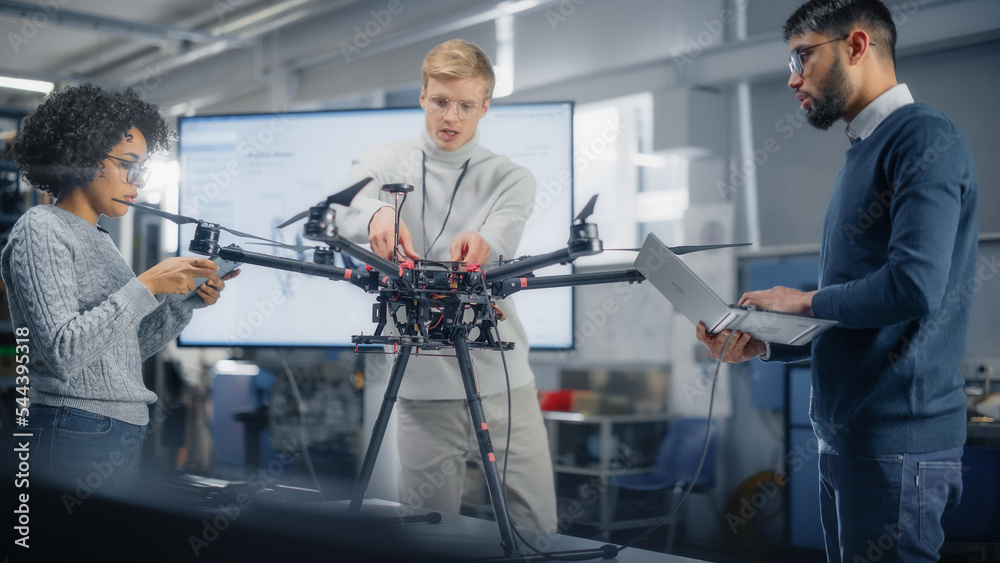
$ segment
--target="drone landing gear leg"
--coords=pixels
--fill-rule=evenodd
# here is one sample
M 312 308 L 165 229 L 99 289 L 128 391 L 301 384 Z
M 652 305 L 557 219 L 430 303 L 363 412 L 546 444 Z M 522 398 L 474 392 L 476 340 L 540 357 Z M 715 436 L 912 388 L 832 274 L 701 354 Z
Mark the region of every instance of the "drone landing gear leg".
M 508 515 L 505 499 L 480 397 L 475 384 L 475 378 L 466 336 L 463 330 L 456 330 L 452 340 L 455 347 L 465 389 L 471 417 L 479 445 L 488 487 L 501 537 L 501 544 L 506 558 L 515 560 L 519 557 L 514 540 L 513 528 Z M 401 346 L 392 368 L 379 414 L 375 423 L 359 476 L 349 507 L 349 511 L 359 512 L 392 411 L 412 347 Z
M 514 537 L 513 527 L 508 515 L 505 492 L 502 488 L 500 477 L 488 430 L 481 399 L 475 384 L 475 377 L 468 346 L 467 335 L 460 329 L 455 331 L 452 341 L 455 347 L 474 429 L 478 441 L 488 488 L 491 498 L 494 512 L 501 536 L 501 543 L 506 559 L 519 559 Z
M 349 511 L 359 512 L 365 495 L 391 414 L 411 351 L 412 346 L 401 346 L 395 359 L 392 367 L 381 407 L 372 432 L 359 477 L 349 507 Z

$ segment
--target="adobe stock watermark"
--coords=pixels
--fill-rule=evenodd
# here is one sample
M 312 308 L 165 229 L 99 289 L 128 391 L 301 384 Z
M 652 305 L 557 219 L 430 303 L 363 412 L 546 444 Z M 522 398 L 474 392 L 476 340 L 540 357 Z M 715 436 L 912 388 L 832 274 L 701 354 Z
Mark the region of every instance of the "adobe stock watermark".
M 191 216 L 197 216 L 205 205 L 219 197 L 232 183 L 234 179 L 242 174 L 245 168 L 243 162 L 251 160 L 271 154 L 263 152 L 275 141 L 278 134 L 282 132 L 290 122 L 290 118 L 281 113 L 274 112 L 265 126 L 239 140 L 235 147 L 237 155 L 229 160 L 223 167 L 210 173 L 209 180 L 200 190 L 196 190 L 182 205 L 181 214 Z
M 160 86 L 170 74 L 161 68 L 150 65 L 146 65 L 143 69 L 143 78 L 138 82 L 132 85 L 133 89 L 142 93 L 149 94 Z
M 785 116 L 777 120 L 773 127 L 778 136 L 771 136 L 767 138 L 758 146 L 751 151 L 740 161 L 731 160 L 728 182 L 723 180 L 718 181 L 716 187 L 724 201 L 730 201 L 741 188 L 745 187 L 749 178 L 770 161 L 771 157 L 781 150 L 783 142 L 788 142 L 807 121 L 807 115 L 803 112 L 788 112 Z
M 550 531 L 534 528 L 522 530 L 529 542 L 537 549 L 546 550 L 552 547 L 553 541 L 557 534 L 569 530 L 573 523 L 585 517 L 588 513 L 587 508 L 605 498 L 609 489 L 613 484 L 614 478 L 635 467 L 638 459 L 636 454 L 626 447 L 619 447 L 611 461 L 609 467 L 579 486 L 577 498 L 566 505 L 564 509 L 557 514 L 554 523 L 554 530 Z M 464 478 L 465 467 L 452 460 L 445 460 L 436 470 L 423 472 L 423 477 L 419 482 L 402 492 L 402 504 L 397 509 L 397 515 L 401 521 L 423 507 L 427 501 L 450 480 Z M 493 443 L 502 443 L 507 427 L 497 422 L 506 418 L 506 406 L 498 404 L 487 412 L 487 417 L 496 427 L 495 433 L 491 435 Z M 501 456 L 496 463 L 502 472 L 503 460 Z
M 444 461 L 435 469 L 421 473 L 422 477 L 406 489 L 400 493 L 401 504 L 396 509 L 396 513 L 401 523 L 405 521 L 405 517 L 414 515 L 416 510 L 420 509 L 441 489 L 447 484 L 452 484 L 457 480 L 464 480 L 466 468 L 464 463 L 458 463 L 452 457 Z M 488 428 L 491 443 L 505 443 L 506 434 L 509 428 L 508 411 L 506 401 L 492 402 L 481 398 L 484 415 L 488 423 Z M 496 451 L 497 467 L 502 472 L 506 455 Z M 516 412 L 511 412 L 511 416 L 516 416 Z
M 670 54 L 679 72 L 683 72 L 685 66 L 692 63 L 709 47 L 718 43 L 723 38 L 726 26 L 732 25 L 736 22 L 738 12 L 744 8 L 750 0 L 734 0 L 733 4 L 735 8 L 728 8 L 722 11 L 718 17 L 711 20 L 702 20 L 703 29 L 692 35 L 688 35 L 684 40 L 682 48 Z
M 603 499 L 607 502 L 608 491 L 614 486 L 614 478 L 636 467 L 639 457 L 627 447 L 619 446 L 616 450 L 608 468 L 602 470 L 599 474 L 577 487 L 577 497 L 566 504 L 564 509 L 556 515 L 556 532 L 533 529 L 525 532 L 533 548 L 543 551 L 550 549 L 553 545 L 553 540 L 561 533 L 566 534 L 574 523 L 582 520 L 592 513 L 591 507 L 597 504 Z
M 588 169 L 591 163 L 599 158 L 614 146 L 624 131 L 620 120 L 607 117 L 604 122 L 604 126 L 599 134 L 574 149 L 573 161 L 575 172 L 581 173 Z M 536 197 L 529 220 L 537 220 L 541 213 L 571 189 L 572 175 L 569 170 L 561 170 L 557 177 L 546 182 L 536 190 Z
M 254 300 L 251 310 L 239 316 L 235 327 L 232 331 L 223 333 L 223 340 L 227 345 L 236 346 L 250 338 L 258 328 L 264 325 L 302 284 L 302 274 L 291 274 L 286 288 L 272 290 L 266 299 L 260 300 Z
M 920 323 L 920 330 L 912 339 L 905 335 L 900 339 L 903 347 L 901 351 L 891 350 L 886 357 L 893 369 L 905 369 L 915 357 L 918 349 L 924 346 L 939 346 L 936 337 L 942 331 L 950 328 L 949 322 L 955 313 L 962 310 L 962 305 L 967 302 L 989 282 L 1000 274 L 1000 262 L 996 253 L 989 257 L 981 256 L 975 266 L 975 275 L 964 283 L 960 283 L 945 295 L 940 306 Z
M 621 305 L 629 301 L 639 290 L 639 282 L 620 281 L 613 284 L 614 298 L 607 298 L 584 311 L 580 320 L 574 330 L 575 349 L 582 349 L 590 339 L 598 336 L 602 328 L 610 322 L 622 311 Z M 556 354 L 558 361 L 563 362 L 568 360 L 571 350 L 559 350 Z
M 857 207 L 857 217 L 854 224 L 845 223 L 841 225 L 842 231 L 852 244 L 856 242 L 855 237 L 864 233 L 874 225 L 889 212 L 895 194 L 893 190 L 901 190 L 920 174 L 934 167 L 944 154 L 959 145 L 962 138 L 961 132 L 954 128 L 940 127 L 933 141 L 920 154 L 914 155 L 897 168 L 898 177 L 894 179 L 894 186 L 875 194 L 874 200 L 869 202 L 866 207 Z
M 608 468 L 579 487 L 579 499 L 571 502 L 548 522 L 521 529 L 526 539 L 536 548 L 543 550 L 549 549 L 556 534 L 569 529 L 574 522 L 584 517 L 587 513 L 586 507 L 599 501 L 611 485 L 615 476 L 635 467 L 636 457 L 628 447 L 620 447 L 616 451 Z M 401 505 L 396 508 L 397 517 L 403 522 L 418 510 L 424 508 L 432 497 L 449 483 L 464 479 L 465 465 L 449 458 L 435 468 L 424 472 L 401 493 Z M 484 401 L 483 409 L 490 426 L 491 440 L 495 445 L 504 443 L 507 430 L 507 407 L 505 401 L 495 402 Z M 502 472 L 505 459 L 503 451 L 497 451 L 497 469 Z M 515 406 L 512 417 L 519 416 Z M 525 522 L 515 522 L 521 526 L 525 526 Z
M 227 16 L 242 7 L 250 5 L 252 3 L 245 0 L 213 0 L 213 8 L 220 23 L 224 21 Z
M 741 527 L 748 525 L 760 516 L 760 512 L 779 494 L 789 481 L 789 477 L 783 470 L 775 471 L 772 478 L 760 481 L 749 495 L 740 496 L 738 502 L 738 510 L 726 512 L 724 518 L 730 533 L 734 536 L 738 534 Z
M 741 496 L 736 503 L 738 507 L 727 512 L 723 517 L 730 533 L 735 536 L 743 526 L 750 525 L 770 502 L 788 484 L 795 474 L 799 472 L 810 463 L 818 463 L 819 450 L 820 446 L 818 438 L 813 433 L 808 440 L 795 446 L 786 454 L 784 460 L 789 472 L 782 469 L 774 472 L 772 478 L 759 482 L 749 495 Z M 820 424 L 830 436 L 835 435 L 845 426 L 828 421 L 821 421 Z
M 43 0 L 37 4 L 40 9 L 20 19 L 20 33 L 8 32 L 7 37 L 13 51 L 16 54 L 43 30 L 50 26 L 62 8 L 69 4 L 71 0 Z
M 684 39 L 682 47 L 670 54 L 678 70 L 683 72 L 685 66 L 691 64 L 708 48 L 719 43 L 720 39 L 724 39 L 724 34 L 726 27 L 735 24 L 737 20 L 737 14 L 749 4 L 749 0 L 733 0 L 733 7 L 723 10 L 717 18 L 702 21 L 702 28 L 696 33 L 689 35 Z M 920 7 L 932 0 L 909 0 L 892 6 L 890 10 L 897 26 L 905 25 Z
M 77 508 L 83 505 L 86 500 L 97 494 L 109 482 L 109 478 L 124 465 L 130 462 L 131 456 L 136 454 L 141 442 L 134 436 L 122 436 L 121 448 L 110 452 L 106 459 L 91 464 L 93 470 L 87 474 L 76 477 L 74 482 L 75 488 L 72 494 L 65 492 L 60 497 L 67 514 L 72 515 Z M 176 408 L 167 407 L 162 401 L 157 401 L 154 405 L 150 414 L 150 418 L 143 441 L 158 433 L 163 424 Z
M 570 19 L 576 12 L 578 8 L 584 4 L 588 0 L 561 0 L 555 9 L 547 9 L 544 13 L 549 26 L 552 31 L 556 31 L 557 27 Z
M 340 45 L 341 53 L 347 63 L 361 56 L 363 50 L 371 44 L 372 40 L 382 34 L 390 24 L 393 18 L 404 11 L 404 6 L 402 0 L 390 0 L 383 9 L 370 11 L 371 18 L 362 26 L 353 26 L 354 34 L 351 41 L 341 41 Z
M 904 535 L 909 535 L 905 542 L 925 542 L 923 535 L 939 523 L 928 521 L 927 509 L 937 507 L 943 509 L 957 502 L 960 495 L 963 467 L 960 462 L 931 462 L 920 468 L 917 478 L 917 484 L 919 491 L 910 498 L 919 497 L 920 503 L 903 501 L 896 519 L 884 522 L 878 531 L 878 535 L 867 540 L 862 553 L 851 553 L 850 563 L 877 563 L 883 561 L 897 561 L 900 554 L 900 546 L 904 541 Z M 944 533 L 940 531 L 940 540 L 944 540 Z
M 244 491 L 240 491 L 232 501 L 219 506 L 216 514 L 210 519 L 203 519 L 200 523 L 202 527 L 199 534 L 190 534 L 186 539 L 194 555 L 198 557 L 216 541 L 224 531 L 228 529 L 255 500 L 255 497 Z M 294 463 L 300 457 L 302 449 L 287 441 L 283 443 L 277 459 L 271 461 L 266 467 L 262 467 L 248 476 L 246 483 L 256 491 L 261 491 L 275 483 L 284 473 L 287 467 Z
M 889 7 L 893 19 L 897 27 L 905 25 L 913 15 L 919 11 L 920 7 L 925 5 L 932 0 L 907 0 L 903 2 Z
M 415 485 L 410 487 L 401 494 L 401 505 L 396 508 L 397 516 L 402 523 L 406 516 L 414 515 L 415 511 L 421 509 L 428 500 L 435 495 L 437 491 L 444 487 L 447 482 L 460 478 L 459 473 L 460 466 L 452 459 L 447 459 L 435 470 L 422 472 L 423 479 Z M 465 466 L 461 465 L 461 469 L 464 477 Z

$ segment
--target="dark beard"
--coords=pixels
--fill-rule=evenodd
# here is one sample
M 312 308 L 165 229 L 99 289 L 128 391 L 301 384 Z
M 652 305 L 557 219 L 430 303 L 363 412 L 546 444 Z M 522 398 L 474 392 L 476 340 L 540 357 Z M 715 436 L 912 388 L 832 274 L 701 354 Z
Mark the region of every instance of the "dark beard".
M 846 103 L 846 76 L 842 67 L 840 59 L 837 59 L 820 87 L 820 97 L 813 100 L 813 108 L 807 111 L 807 120 L 813 126 L 822 130 L 826 130 L 843 117 Z

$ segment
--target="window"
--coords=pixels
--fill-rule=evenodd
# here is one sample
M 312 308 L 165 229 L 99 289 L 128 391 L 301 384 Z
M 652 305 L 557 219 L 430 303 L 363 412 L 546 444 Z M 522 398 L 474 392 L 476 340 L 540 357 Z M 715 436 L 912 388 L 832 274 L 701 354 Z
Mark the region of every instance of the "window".
M 599 102 L 577 105 L 574 125 L 575 208 L 579 211 L 594 194 L 600 195 L 591 221 L 598 224 L 600 235 L 606 249 L 638 248 L 649 233 L 654 233 L 667 244 L 679 244 L 683 238 L 682 219 L 688 204 L 688 156 L 672 154 L 654 154 L 650 152 L 653 138 L 652 97 L 648 92 Z M 628 264 L 634 259 L 634 254 L 610 251 L 602 255 L 581 259 L 580 265 Z

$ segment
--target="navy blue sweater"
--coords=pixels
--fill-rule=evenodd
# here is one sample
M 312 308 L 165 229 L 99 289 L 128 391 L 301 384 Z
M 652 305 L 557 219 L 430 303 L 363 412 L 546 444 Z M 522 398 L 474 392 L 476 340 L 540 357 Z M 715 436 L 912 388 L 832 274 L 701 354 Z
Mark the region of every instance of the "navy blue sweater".
M 815 339 L 812 348 L 812 392 L 810 413 L 817 436 L 837 454 L 863 456 L 934 451 L 961 446 L 965 442 L 966 402 L 959 366 L 965 350 L 971 298 L 981 281 L 976 278 L 977 240 L 977 178 L 966 137 L 941 113 L 923 104 L 910 104 L 891 113 L 870 136 L 847 150 L 846 163 L 837 180 L 823 226 L 818 291 L 812 302 L 814 316 L 836 320 L 841 324 Z M 771 355 L 781 361 L 783 350 Z

